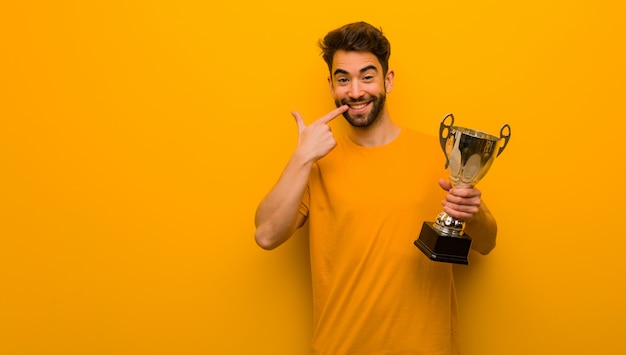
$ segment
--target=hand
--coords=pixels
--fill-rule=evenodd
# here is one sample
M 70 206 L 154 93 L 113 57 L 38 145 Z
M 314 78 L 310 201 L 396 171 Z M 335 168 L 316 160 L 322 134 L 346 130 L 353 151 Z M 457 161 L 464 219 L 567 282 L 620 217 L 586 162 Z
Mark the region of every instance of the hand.
M 448 192 L 445 199 L 442 203 L 445 212 L 452 217 L 466 222 L 472 219 L 479 210 L 481 203 L 481 191 L 469 185 L 452 187 L 450 183 L 440 178 L 439 184 L 444 190 Z
M 306 161 L 315 162 L 325 156 L 337 145 L 328 123 L 348 109 L 347 104 L 334 110 L 307 126 L 305 124 L 303 119 L 299 113 L 295 111 L 292 112 L 297 124 L 298 130 L 298 146 L 295 150 L 303 156 Z

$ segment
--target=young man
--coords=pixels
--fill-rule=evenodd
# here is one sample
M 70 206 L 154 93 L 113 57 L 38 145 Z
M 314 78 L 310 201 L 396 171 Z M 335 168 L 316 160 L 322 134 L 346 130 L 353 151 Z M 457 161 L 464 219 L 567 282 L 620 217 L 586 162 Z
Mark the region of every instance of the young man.
M 346 25 L 328 33 L 319 43 L 330 72 L 329 82 L 336 109 L 307 126 L 298 112 L 293 112 L 299 132 L 298 145 L 276 184 L 261 202 L 256 213 L 256 241 L 263 249 L 273 249 L 287 240 L 308 218 L 314 303 L 314 333 L 312 345 L 314 354 L 457 354 L 459 350 L 456 301 L 451 264 L 431 261 L 412 244 L 419 235 L 423 220 L 433 220 L 442 209 L 438 203 L 444 194 L 443 208 L 450 216 L 466 221 L 466 232 L 474 238 L 472 248 L 485 255 L 495 247 L 496 222 L 481 199 L 481 192 L 473 187 L 452 187 L 440 177 L 446 176 L 438 139 L 399 126 L 391 120 L 385 100 L 393 88 L 394 72 L 388 68 L 391 45 L 380 30 L 364 22 Z M 341 113 L 351 126 L 346 137 L 335 137 L 327 124 Z M 434 187 L 437 181 L 446 193 Z

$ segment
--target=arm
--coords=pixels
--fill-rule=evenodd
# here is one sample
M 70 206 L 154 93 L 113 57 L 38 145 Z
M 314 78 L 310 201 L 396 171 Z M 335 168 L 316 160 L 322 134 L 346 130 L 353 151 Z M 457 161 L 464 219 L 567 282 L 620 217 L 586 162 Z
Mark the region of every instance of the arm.
M 481 202 L 478 212 L 471 219 L 466 222 L 465 232 L 472 237 L 472 248 L 484 256 L 488 254 L 496 247 L 497 224 L 495 219 L 485 204 Z
M 264 249 L 271 250 L 288 240 L 293 234 L 305 222 L 306 217 L 298 212 L 303 193 L 307 183 L 311 168 L 315 162 L 325 156 L 335 147 L 336 143 L 328 123 L 337 116 L 347 110 L 347 106 L 341 106 L 316 121 L 309 126 L 305 126 L 303 119 L 296 111 L 292 113 L 297 123 L 299 135 L 296 149 L 277 182 L 258 206 L 255 217 L 255 223 L 256 227 L 255 238 L 256 243 Z
M 270 250 L 275 248 L 290 238 L 293 233 L 305 222 L 306 217 L 299 213 L 298 209 L 301 201 L 302 195 L 307 183 L 310 170 L 312 163 L 308 162 L 295 152 L 288 163 L 277 182 L 259 205 L 256 211 L 255 220 L 256 229 L 255 236 L 256 243 L 264 249 Z
M 496 246 L 497 224 L 495 219 L 481 198 L 481 191 L 473 187 L 459 186 L 452 188 L 450 184 L 442 179 L 438 182 L 442 188 L 448 192 L 445 199 L 442 203 L 444 207 L 444 211 L 455 218 L 465 221 L 465 232 L 472 237 L 472 249 L 484 255 L 488 255 Z

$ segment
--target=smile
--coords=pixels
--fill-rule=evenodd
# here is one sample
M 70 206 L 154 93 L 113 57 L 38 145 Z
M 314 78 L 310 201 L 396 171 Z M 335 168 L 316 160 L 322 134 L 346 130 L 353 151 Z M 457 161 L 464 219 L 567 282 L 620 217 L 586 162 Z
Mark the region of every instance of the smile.
M 352 104 L 351 103 L 350 108 L 357 110 L 365 108 L 368 104 L 369 103 L 363 103 L 359 104 Z

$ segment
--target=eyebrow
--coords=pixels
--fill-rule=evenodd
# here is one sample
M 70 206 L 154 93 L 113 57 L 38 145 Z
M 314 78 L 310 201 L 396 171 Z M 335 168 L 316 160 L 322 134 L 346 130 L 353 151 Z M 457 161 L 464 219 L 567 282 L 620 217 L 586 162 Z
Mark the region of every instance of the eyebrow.
M 370 70 L 378 71 L 377 70 L 376 66 L 372 65 L 369 65 L 363 68 L 358 71 L 362 74 Z M 333 74 L 335 76 L 339 74 L 349 74 L 346 70 L 338 68 L 338 69 L 335 70 Z

